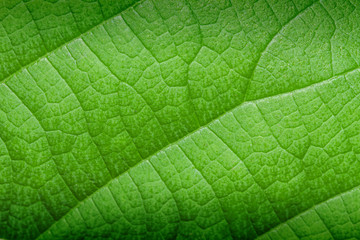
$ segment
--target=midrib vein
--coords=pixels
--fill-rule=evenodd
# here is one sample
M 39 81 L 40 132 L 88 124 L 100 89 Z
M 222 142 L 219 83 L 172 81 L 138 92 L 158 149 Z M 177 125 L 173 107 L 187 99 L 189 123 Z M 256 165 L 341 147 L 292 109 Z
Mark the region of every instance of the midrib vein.
M 356 186 L 350 188 L 344 191 L 330 197 L 322 201 L 317 203 L 310 207 L 300 212 L 294 216 L 281 223 L 277 225 L 265 232 L 260 235 L 255 239 L 257 239 L 272 231 L 277 229 L 286 224 L 292 220 L 296 218 L 309 211 L 310 211 L 323 204 L 338 197 L 351 192 L 355 190 L 360 187 L 360 185 L 356 185 Z M 325 226 L 325 223 L 324 224 Z
M 221 118 L 228 113 L 233 111 L 237 108 L 247 103 L 254 103 L 266 99 L 275 98 L 279 96 L 290 94 L 294 92 L 303 91 L 307 89 L 331 82 L 333 80 L 338 77 L 355 71 L 359 69 L 358 65 L 357 67 L 335 75 L 332 77 L 324 80 L 304 87 L 299 89 L 294 90 L 260 98 L 256 99 L 246 100 L 226 111 L 204 125 L 199 127 L 183 136 L 175 141 L 169 143 L 160 149 L 156 151 L 125 171 L 116 176 L 112 178 L 106 183 L 84 199 L 80 201 L 59 219 L 58 221 L 66 217 L 72 210 L 77 208 L 83 202 L 90 198 L 99 191 L 110 184 L 113 180 L 124 174 L 125 174 L 133 168 L 142 163 L 148 161 L 150 157 L 154 156 L 168 148 L 169 146 L 174 145 L 183 140 L 184 140 L 194 133 L 204 128 L 206 128 L 214 122 Z M 62 47 L 76 39 L 82 38 L 86 34 L 90 32 L 94 29 L 108 21 L 122 14 L 126 10 L 135 6 L 142 3 L 145 0 L 140 0 L 126 8 L 95 25 L 86 31 L 82 33 L 68 41 L 65 42 L 54 49 L 46 53 L 35 60 L 23 66 L 12 73 L 0 81 L 0 84 L 4 83 L 18 73 L 37 62 L 51 54 Z M 255 69 L 258 63 L 262 56 L 263 52 L 265 52 L 277 34 L 275 34 L 271 39 L 264 49 L 260 55 L 258 60 L 254 68 Z M 297 14 L 296 14 L 294 18 L 289 21 L 290 22 L 315 3 L 304 9 Z M 43 233 L 38 236 L 39 237 L 48 231 L 57 221 L 56 221 L 46 229 Z M 252 73 L 252 78 L 248 81 L 250 82 L 253 77 L 254 71 Z M 284 28 L 288 23 L 281 27 Z
M 102 189 L 106 187 L 113 181 L 117 178 L 129 172 L 133 168 L 147 161 L 150 161 L 150 158 L 165 150 L 171 146 L 177 144 L 182 141 L 186 139 L 195 133 L 209 126 L 220 119 L 227 114 L 246 104 L 254 104 L 258 102 L 283 96 L 298 92 L 305 91 L 308 89 L 330 83 L 337 78 L 356 71 L 360 69 L 360 67 L 357 67 L 336 75 L 326 80 L 306 86 L 306 87 L 298 89 L 288 92 L 270 96 L 266 96 L 266 97 L 253 100 L 245 101 L 239 104 L 220 115 L 206 124 L 188 133 L 182 137 L 168 144 L 163 147 L 137 163 L 125 171 L 111 179 L 102 186 L 96 190 L 91 194 L 82 200 L 78 202 L 75 206 L 69 209 L 69 211 L 64 214 L 61 218 L 54 222 L 42 233 L 35 239 L 37 239 L 50 230 L 53 225 L 63 219 L 70 213 L 88 199 L 89 199 Z

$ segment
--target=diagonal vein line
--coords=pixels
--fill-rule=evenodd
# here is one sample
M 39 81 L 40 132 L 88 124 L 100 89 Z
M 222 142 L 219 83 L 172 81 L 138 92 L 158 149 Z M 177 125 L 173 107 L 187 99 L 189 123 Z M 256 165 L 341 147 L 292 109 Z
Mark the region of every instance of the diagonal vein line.
M 45 53 L 46 54 L 41 55 L 36 59 L 23 66 L 12 72 L 4 78 L 0 80 L 0 84 L 4 83 L 10 79 L 15 75 L 30 66 L 44 58 L 49 57 L 47 56 L 69 43 L 76 39 L 80 38 L 91 31 L 99 26 L 121 14 L 121 13 L 142 3 L 145 0 L 139 0 L 126 8 L 122 10 L 118 13 L 106 19 L 95 25 L 84 32 L 71 39 L 67 41 L 55 48 L 50 51 Z M 40 32 L 39 33 L 41 36 Z
M 324 220 L 322 216 L 320 214 L 316 208 L 314 210 L 315 212 L 318 216 L 322 222 L 324 226 L 327 230 L 331 236 L 333 238 L 331 239 L 336 239 L 334 236 L 333 232 L 331 230 Z
M 44 45 L 44 46 L 46 50 L 47 52 L 48 50 L 48 49 L 46 45 L 43 37 L 39 27 L 37 21 L 36 22 L 33 14 L 30 10 L 28 6 L 24 0 L 23 1 L 23 5 L 24 3 L 25 7 L 30 15 L 35 26 L 37 30 L 43 45 Z
M 78 103 L 84 114 L 84 118 L 86 123 L 86 127 L 88 134 L 90 137 L 91 141 L 94 145 L 102 160 L 110 176 L 111 176 L 111 172 L 108 166 L 107 165 L 105 160 L 97 144 L 94 140 L 93 137 L 90 132 L 89 127 L 89 123 L 87 119 L 86 112 L 84 108 L 83 104 L 79 99 L 77 95 L 74 91 L 73 89 L 66 80 L 65 77 L 62 76 L 60 72 L 55 66 L 49 59 L 47 59 L 48 63 L 52 66 L 59 76 L 64 82 L 71 91 L 72 93 L 75 97 Z
M 298 89 L 291 92 L 275 95 L 255 100 L 250 101 L 246 101 L 238 105 L 226 112 L 204 125 L 187 134 L 181 138 L 175 141 L 170 143 L 141 161 L 137 163 L 131 168 L 128 169 L 117 176 L 111 179 L 106 183 L 84 199 L 80 201 L 74 206 L 70 208 L 68 212 L 63 215 L 57 222 L 58 222 L 70 213 L 74 209 L 75 209 L 83 202 L 90 198 L 99 191 L 103 188 L 107 186 L 115 179 L 129 172 L 133 168 L 142 163 L 149 160 L 152 156 L 156 155 L 171 146 L 176 144 L 192 135 L 194 133 L 204 128 L 206 128 L 216 121 L 224 116 L 230 112 L 245 104 L 249 104 L 268 99 L 276 98 L 276 97 L 285 95 L 290 94 L 294 92 L 298 92 L 303 91 L 310 88 L 322 85 L 328 83 L 332 81 L 338 77 L 357 71 L 360 69 L 359 67 L 353 69 L 338 75 L 332 77 L 322 82 L 313 84 L 308 86 L 304 88 Z M 43 233 L 37 237 L 37 239 L 45 233 L 51 229 L 51 228 L 56 222 L 53 222 Z
M 163 183 L 165 187 L 169 192 L 171 196 L 172 200 L 174 200 L 174 202 L 177 212 L 178 220 L 178 224 L 176 228 L 176 232 L 175 235 L 178 235 L 179 230 L 180 226 L 179 226 L 181 221 L 182 221 L 180 214 L 180 210 L 178 201 L 174 194 L 169 187 L 167 182 L 162 176 L 151 161 L 150 159 L 149 161 L 148 161 L 151 166 L 159 177 L 160 179 Z
M 131 32 L 132 32 L 136 39 L 138 39 L 141 44 L 151 55 L 158 64 L 160 64 L 161 63 L 156 56 L 157 55 L 154 55 L 152 51 L 136 33 L 133 28 L 127 21 L 123 15 L 121 13 L 121 18 Z M 157 117 L 157 112 L 153 110 L 153 108 L 150 104 L 135 88 L 128 84 L 126 85 L 130 87 L 139 95 L 139 97 L 143 99 L 146 104 L 150 108 L 153 113 L 155 118 L 159 124 L 163 133 L 166 138 L 167 142 L 171 142 L 169 140 L 169 135 L 164 129 L 158 116 Z M 110 71 L 110 68 L 109 69 Z
M 255 179 L 253 175 L 248 168 L 245 163 L 224 140 L 216 133 L 213 129 L 209 128 L 209 131 L 213 133 L 224 145 L 228 147 L 231 153 L 239 159 L 239 163 L 236 164 L 243 163 L 244 167 L 245 165 L 246 170 L 253 180 L 255 184 L 259 187 L 264 194 L 264 195 L 271 206 L 277 218 L 280 220 L 277 213 L 273 207 L 271 203 L 267 197 L 267 195 L 263 188 L 261 187 Z M 248 211 L 248 209 L 246 209 L 247 213 L 249 217 L 249 221 L 253 230 L 257 233 L 257 230 L 255 229 L 254 222 L 251 220 L 250 215 Z
M 38 123 L 40 127 L 44 134 L 44 136 L 46 140 L 49 147 L 51 146 L 49 140 L 47 136 L 47 131 L 46 131 L 38 117 L 30 109 L 25 103 L 18 95 L 14 90 L 7 85 L 5 85 L 7 89 L 11 91 L 12 93 L 22 104 L 30 113 Z M 64 178 L 62 174 L 60 172 L 58 166 L 55 161 L 53 153 L 50 154 L 52 154 L 49 160 L 53 162 L 57 171 L 57 172 L 59 175 L 76 199 L 77 199 L 75 192 L 71 189 L 67 182 Z M 50 151 L 51 153 L 51 150 Z M 10 154 L 9 155 L 10 157 Z
M 254 175 L 251 173 L 249 168 L 246 164 L 234 150 L 230 145 L 221 138 L 215 131 L 210 128 L 209 129 L 222 143 L 226 145 L 229 149 L 240 161 L 244 166 L 246 169 L 246 170 L 251 177 L 255 184 L 259 187 L 261 191 L 264 195 L 265 200 L 268 202 L 273 211 L 279 222 L 282 222 L 278 213 L 275 209 L 272 202 L 270 200 L 265 190 L 259 183 L 256 179 Z M 254 225 L 250 218 L 251 225 L 257 234 L 257 231 Z
M 214 199 L 218 202 L 219 206 L 219 210 L 221 211 L 222 216 L 224 220 L 227 224 L 228 230 L 231 236 L 234 237 L 234 233 L 231 231 L 230 224 L 231 226 L 230 221 L 226 215 L 223 206 L 220 201 L 220 200 L 217 196 L 213 186 L 204 175 L 199 167 L 196 166 L 193 160 L 192 161 L 189 155 L 188 157 L 188 155 L 183 148 L 184 147 L 179 146 L 179 148 L 189 161 L 194 167 L 197 172 L 199 172 L 199 173 L 201 177 L 210 188 L 211 191 L 214 195 Z
M 171 145 L 175 144 L 191 135 L 195 132 L 210 125 L 216 120 L 227 114 L 237 108 L 245 104 L 245 103 L 249 103 L 271 98 L 274 98 L 278 96 L 290 94 L 290 93 L 299 91 L 303 91 L 312 87 L 315 87 L 319 85 L 326 84 L 330 82 L 336 78 L 340 76 L 345 75 L 351 72 L 357 71 L 360 67 L 357 67 L 336 75 L 326 80 L 313 84 L 304 87 L 290 92 L 282 93 L 270 96 L 266 96 L 262 98 L 256 99 L 249 101 L 245 101 L 236 106 L 220 115 L 206 124 L 190 132 L 179 139 L 173 142 L 171 142 L 159 150 L 155 152 L 151 155 L 149 157 L 158 153 L 162 151 Z M 9 76 L 2 80 L 0 80 L 0 84 L 5 82 L 19 72 L 41 59 L 46 57 L 53 52 L 58 49 L 77 38 L 81 38 L 85 34 L 91 31 L 91 30 L 104 23 L 107 20 L 105 20 L 90 29 L 85 32 L 81 34 L 77 37 L 66 42 L 50 52 L 46 53 L 45 55 L 41 56 L 36 60 L 24 66 L 13 73 Z M 119 176 L 129 171 L 131 168 L 115 177 L 111 179 L 103 186 L 98 189 L 86 198 L 83 201 L 91 196 L 100 189 L 107 185 L 113 180 Z M 274 38 L 278 34 L 275 34 L 262 52 L 254 68 L 253 74 L 258 63 L 262 55 L 266 50 L 271 43 Z M 306 8 L 297 14 L 293 19 L 300 15 L 299 14 L 307 9 L 313 5 Z M 128 8 L 132 7 L 142 2 L 141 0 L 140 1 L 129 7 Z M 135 165 L 133 167 L 139 164 L 148 158 L 141 161 Z M 76 207 L 75 205 L 69 212 Z M 117 15 L 120 15 L 123 10 Z M 114 16 L 107 19 L 112 19 Z M 62 218 L 68 214 L 66 213 Z
M 301 212 L 296 215 L 277 225 L 257 237 L 257 239 L 272 231 L 279 229 L 282 226 L 286 224 L 292 220 L 311 210 L 315 210 L 315 208 L 329 201 L 345 194 L 350 193 L 356 190 L 360 187 L 360 185 L 357 185 L 349 189 L 339 193 L 333 196 L 318 203 L 317 203 Z M 324 224 L 325 226 L 325 223 Z
M 247 97 L 248 89 L 250 88 L 251 80 L 252 79 L 253 79 L 257 66 L 258 68 L 259 63 L 262 58 L 264 54 L 267 50 L 273 41 L 281 32 L 285 27 L 300 16 L 300 15 L 313 6 L 320 1 L 318 0 L 306 7 L 300 11 L 292 18 L 286 23 L 274 34 L 270 37 L 270 39 L 259 55 L 259 57 L 257 58 L 253 68 L 250 74 L 250 79 L 247 84 L 245 94 L 244 100 L 245 99 L 246 101 Z

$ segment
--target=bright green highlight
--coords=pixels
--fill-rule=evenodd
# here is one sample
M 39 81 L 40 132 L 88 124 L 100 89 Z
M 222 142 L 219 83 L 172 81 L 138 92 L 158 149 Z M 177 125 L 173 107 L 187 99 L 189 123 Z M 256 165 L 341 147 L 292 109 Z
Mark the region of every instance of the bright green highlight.
M 346 239 L 360 238 L 360 40 L 360 2 L 355 0 L 306 1 L 302 0 L 238 0 L 210 1 L 180 0 L 100 1 L 70 0 L 49 1 L 31 0 L 27 1 L 2 1 L 0 7 L 0 238 L 15 239 L 253 239 Z

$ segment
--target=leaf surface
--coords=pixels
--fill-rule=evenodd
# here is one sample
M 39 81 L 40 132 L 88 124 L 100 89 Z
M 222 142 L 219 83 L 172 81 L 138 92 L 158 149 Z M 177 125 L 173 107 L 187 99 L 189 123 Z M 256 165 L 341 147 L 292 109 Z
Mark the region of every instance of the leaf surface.
M 0 38 L 7 39 L 0 54 L 0 200 L 0 237 L 8 239 L 175 239 L 298 239 L 342 239 L 359 237 L 359 189 L 360 113 L 359 107 L 360 13 L 358 1 L 265 1 L 167 1 L 163 0 L 119 1 L 72 1 L 43 2 L 34 1 L 2 4 Z

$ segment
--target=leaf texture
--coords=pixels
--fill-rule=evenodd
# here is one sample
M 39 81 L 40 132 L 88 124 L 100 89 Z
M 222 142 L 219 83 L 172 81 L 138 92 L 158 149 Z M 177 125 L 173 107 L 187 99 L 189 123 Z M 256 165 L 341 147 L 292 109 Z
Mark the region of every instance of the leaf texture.
M 355 239 L 360 237 L 359 189 L 360 151 L 360 69 L 360 2 L 356 0 L 333 0 L 315 1 L 293 0 L 226 1 L 158 0 L 124 1 L 31 1 L 23 2 L 2 2 L 0 6 L 0 39 L 4 40 L 1 46 L 0 87 L 0 238 L 13 239 L 256 239 Z

